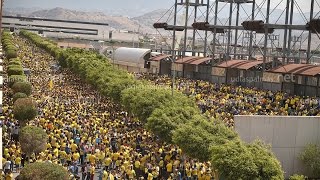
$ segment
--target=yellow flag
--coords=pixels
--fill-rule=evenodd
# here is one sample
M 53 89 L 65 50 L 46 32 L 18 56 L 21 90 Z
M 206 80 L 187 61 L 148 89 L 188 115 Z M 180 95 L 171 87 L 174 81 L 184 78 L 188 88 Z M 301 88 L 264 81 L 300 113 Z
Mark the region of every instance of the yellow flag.
M 53 82 L 52 78 L 49 83 L 49 89 L 52 90 L 54 85 Z

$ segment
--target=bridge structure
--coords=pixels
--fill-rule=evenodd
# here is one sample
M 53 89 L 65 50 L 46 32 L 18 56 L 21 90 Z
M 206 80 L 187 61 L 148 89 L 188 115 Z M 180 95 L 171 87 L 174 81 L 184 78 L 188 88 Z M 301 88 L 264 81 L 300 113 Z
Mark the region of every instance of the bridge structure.
M 205 57 L 210 57 L 218 63 L 225 60 L 236 59 L 256 60 L 259 59 L 263 61 L 263 70 L 267 69 L 264 65 L 271 61 L 278 62 L 282 64 L 295 63 L 303 63 L 310 64 L 313 56 L 319 51 L 320 47 L 316 42 L 320 41 L 320 4 L 319 0 L 308 0 L 304 1 L 292 0 L 280 0 L 275 3 L 269 0 L 174 0 L 174 4 L 162 18 L 155 22 L 153 26 L 162 36 L 172 36 L 172 40 L 167 47 L 166 51 L 179 56 L 186 56 L 187 52 L 193 55 L 200 54 Z M 176 35 L 183 32 L 182 43 L 180 43 L 180 37 Z M 178 19 L 183 16 L 184 22 Z M 277 67 L 277 62 L 272 64 Z M 195 42 L 201 41 L 200 45 Z M 305 13 L 306 9 L 310 12 Z M 175 48 L 178 44 L 179 48 Z

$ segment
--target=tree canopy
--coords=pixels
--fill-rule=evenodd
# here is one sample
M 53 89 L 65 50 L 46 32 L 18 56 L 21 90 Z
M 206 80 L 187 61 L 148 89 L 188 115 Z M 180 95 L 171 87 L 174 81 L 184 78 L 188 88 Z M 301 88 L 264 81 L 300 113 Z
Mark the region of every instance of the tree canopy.
M 57 164 L 46 162 L 33 162 L 35 163 L 28 164 L 22 169 L 19 176 L 18 175 L 18 180 L 68 180 L 69 178 L 68 172 L 61 166 Z
M 23 152 L 30 156 L 32 153 L 36 153 L 37 154 L 45 150 L 46 146 L 47 139 L 47 135 L 45 131 L 41 128 L 33 126 L 26 126 L 21 129 L 20 137 L 19 135 L 19 141 L 21 145 L 22 152 Z

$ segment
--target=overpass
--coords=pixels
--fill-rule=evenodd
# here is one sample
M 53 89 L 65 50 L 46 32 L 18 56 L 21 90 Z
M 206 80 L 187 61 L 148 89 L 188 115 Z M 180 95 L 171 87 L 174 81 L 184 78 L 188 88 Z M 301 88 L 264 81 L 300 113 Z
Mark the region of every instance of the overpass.
M 81 21 L 65 20 L 52 19 L 42 18 L 29 17 L 15 16 L 3 16 L 2 23 L 3 27 L 8 28 L 26 29 L 26 30 L 42 32 L 56 32 L 70 34 L 94 35 L 98 35 L 99 31 L 100 28 L 108 26 L 108 23 L 92 22 Z M 88 26 L 93 28 L 87 28 L 83 26 Z

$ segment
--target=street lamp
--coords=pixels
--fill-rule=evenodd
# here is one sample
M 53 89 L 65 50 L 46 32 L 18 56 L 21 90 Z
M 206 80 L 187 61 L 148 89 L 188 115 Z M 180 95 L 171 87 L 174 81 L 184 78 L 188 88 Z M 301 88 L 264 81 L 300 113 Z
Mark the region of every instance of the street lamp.
M 173 57 L 172 58 L 169 56 L 168 55 L 168 59 L 171 61 L 173 69 L 172 82 L 171 93 L 173 97 L 174 94 L 174 88 L 176 72 L 175 64 L 174 59 L 175 59 L 175 55 L 173 52 Z

